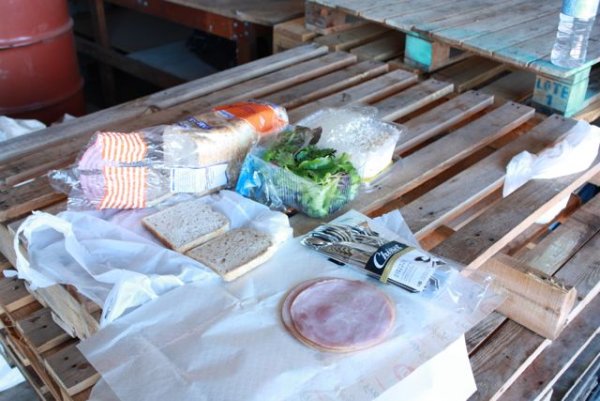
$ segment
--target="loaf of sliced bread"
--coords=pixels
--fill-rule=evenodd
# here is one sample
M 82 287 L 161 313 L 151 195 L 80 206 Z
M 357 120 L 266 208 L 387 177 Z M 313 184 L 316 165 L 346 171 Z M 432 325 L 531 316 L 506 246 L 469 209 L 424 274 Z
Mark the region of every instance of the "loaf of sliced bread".
M 182 253 L 208 241 L 215 237 L 224 233 L 229 229 L 229 221 L 226 216 L 210 207 L 200 200 L 196 199 L 191 201 L 183 202 L 146 217 L 142 221 L 145 227 L 170 248 Z
M 231 281 L 248 272 L 268 260 L 275 253 L 275 248 L 269 236 L 261 232 L 251 228 L 239 228 L 228 232 L 214 239 L 187 252 L 186 255 L 204 264 L 212 269 L 226 281 Z

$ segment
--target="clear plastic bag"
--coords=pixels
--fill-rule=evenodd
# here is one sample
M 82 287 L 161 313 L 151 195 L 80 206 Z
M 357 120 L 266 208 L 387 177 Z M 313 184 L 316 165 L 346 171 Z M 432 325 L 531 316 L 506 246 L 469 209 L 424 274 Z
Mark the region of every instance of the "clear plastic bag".
M 55 189 L 69 194 L 69 209 L 74 210 L 103 209 L 130 209 L 150 207 L 159 203 L 176 193 L 190 193 L 201 195 L 235 185 L 241 164 L 250 148 L 255 144 L 260 136 L 275 133 L 287 126 L 288 121 L 286 112 L 282 107 L 262 102 L 243 102 L 230 105 L 218 106 L 210 112 L 190 117 L 176 124 L 152 127 L 129 133 L 113 132 L 99 132 L 94 135 L 71 169 L 50 172 L 50 181 Z
M 296 125 L 312 128 L 320 127 L 322 131 L 317 146 L 325 148 L 332 148 L 341 153 L 347 153 L 362 179 L 367 181 L 375 177 L 393 163 L 394 151 L 396 144 L 405 130 L 401 125 L 382 121 L 377 118 L 378 111 L 375 107 L 356 106 L 343 108 L 329 108 L 320 110 L 302 119 Z
M 142 228 L 141 219 L 146 215 L 156 211 L 151 208 L 140 210 L 67 211 L 56 216 L 41 212 L 36 212 L 24 221 L 15 236 L 14 248 L 17 255 L 16 271 L 4 270 L 6 275 L 16 275 L 29 282 L 32 288 L 45 287 L 60 283 L 72 285 L 82 294 L 103 307 L 101 325 L 111 322 L 129 310 L 151 300 L 172 289 L 189 282 L 213 278 L 218 282 L 222 282 L 212 270 L 197 261 L 165 248 Z M 293 235 L 287 216 L 243 197 L 233 191 L 221 191 L 220 193 L 202 198 L 204 202 L 225 215 L 229 219 L 231 228 L 249 226 L 270 236 L 274 245 L 278 247 Z M 27 243 L 28 260 L 22 255 L 20 245 L 21 235 Z M 179 195 L 169 199 L 166 203 L 188 200 L 193 197 L 186 195 Z
M 210 281 L 203 281 L 181 287 L 144 306 L 101 330 L 93 337 L 79 344 L 80 350 L 94 366 L 121 401 L 188 400 L 243 400 L 247 401 L 316 400 L 366 401 L 375 399 L 445 348 L 494 309 L 500 301 L 484 282 L 477 283 L 453 270 L 440 290 L 430 297 L 410 293 L 396 287 L 380 283 L 357 270 L 331 263 L 326 257 L 301 245 L 299 239 L 286 242 L 278 254 L 253 275 L 222 286 Z M 320 277 L 337 277 L 368 282 L 376 286 L 393 300 L 397 317 L 392 330 L 383 343 L 363 351 L 344 353 L 322 352 L 306 346 L 287 332 L 280 318 L 282 302 L 289 290 L 304 281 Z M 355 214 L 371 224 L 378 225 L 366 217 Z M 392 239 L 401 239 L 388 231 Z
M 333 213 L 340 209 L 357 195 L 361 180 L 346 154 L 339 155 L 334 150 L 318 148 L 313 145 L 319 136 L 317 131 L 298 126 L 288 128 L 277 136 L 263 139 L 246 158 L 242 167 L 236 190 L 243 195 L 279 210 L 296 209 L 312 217 L 323 217 Z

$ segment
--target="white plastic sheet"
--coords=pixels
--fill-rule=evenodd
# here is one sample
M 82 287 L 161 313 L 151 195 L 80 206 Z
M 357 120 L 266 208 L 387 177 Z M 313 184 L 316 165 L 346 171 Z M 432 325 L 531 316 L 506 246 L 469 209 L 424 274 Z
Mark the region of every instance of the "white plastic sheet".
M 11 368 L 4 358 L 0 354 L 0 393 L 17 385 L 25 381 L 25 379 L 21 373 L 17 368 Z
M 298 238 L 285 243 L 276 255 L 259 269 L 235 282 L 227 283 L 205 280 L 180 287 L 141 307 L 104 328 L 80 345 L 80 350 L 101 374 L 106 383 L 121 401 L 186 400 L 242 400 L 246 401 L 291 400 L 374 400 L 458 338 L 497 305 L 498 299 L 489 295 L 485 288 L 457 274 L 452 276 L 447 286 L 437 299 L 424 300 L 393 286 L 380 284 L 354 269 L 333 264 L 321 255 L 301 245 Z M 395 301 L 398 322 L 387 340 L 377 346 L 361 352 L 342 354 L 320 352 L 307 347 L 291 336 L 280 321 L 281 303 L 288 290 L 305 280 L 326 275 L 366 281 L 378 286 Z M 378 231 L 394 239 L 394 234 L 375 225 Z
M 0 142 L 15 138 L 19 136 L 24 135 L 28 133 L 46 128 L 45 124 L 41 122 L 36 120 L 32 120 L 14 119 L 4 116 L 0 116 Z
M 154 211 L 150 209 L 145 211 L 101 212 L 64 212 L 56 216 L 45 213 L 35 213 L 20 226 L 15 239 L 18 277 L 29 281 L 32 288 L 45 287 L 60 283 L 73 285 L 82 294 L 103 307 L 101 325 L 112 321 L 127 311 L 185 283 L 218 276 L 208 268 L 189 258 L 165 248 L 145 233 L 140 223 L 141 216 Z M 247 199 L 231 191 L 223 191 L 219 194 L 203 198 L 208 204 L 228 217 L 232 228 L 248 225 L 271 235 L 275 245 L 280 244 L 293 235 L 287 216 Z M 19 240 L 21 233 L 28 243 L 29 261 L 20 253 Z M 117 221 L 118 225 L 106 220 Z
M 600 128 L 583 121 L 578 121 L 576 125 L 567 132 L 562 140 L 558 141 L 553 147 L 546 149 L 537 155 L 524 151 L 513 157 L 507 166 L 507 171 L 504 183 L 503 196 L 505 197 L 532 179 L 551 179 L 581 172 L 588 169 L 597 156 L 600 144 Z M 565 207 L 568 201 L 568 196 L 544 214 L 537 222 L 541 224 L 548 224 Z

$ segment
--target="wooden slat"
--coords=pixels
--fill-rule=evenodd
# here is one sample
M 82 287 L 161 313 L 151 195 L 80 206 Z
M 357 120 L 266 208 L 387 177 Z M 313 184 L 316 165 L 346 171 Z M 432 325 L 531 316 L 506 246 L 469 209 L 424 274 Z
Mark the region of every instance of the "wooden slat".
M 13 312 L 33 302 L 34 299 L 26 288 L 23 281 L 15 278 L 2 277 L 0 280 L 0 308 L 8 313 Z
M 43 308 L 33 313 L 24 319 L 17 322 L 17 328 L 26 340 L 33 348 L 36 352 L 40 354 L 49 350 L 65 342 L 69 337 L 52 319 L 51 310 L 47 308 Z
M 56 353 L 50 356 L 46 360 L 46 366 L 49 373 L 70 396 L 77 394 L 94 385 L 99 378 L 99 375 L 80 352 L 75 345 L 71 345 Z
M 315 58 L 272 72 L 263 75 L 198 98 L 183 102 L 163 110 L 158 110 L 127 122 L 106 120 L 102 129 L 113 129 L 121 131 L 128 131 L 182 120 L 190 115 L 208 111 L 216 105 L 263 96 L 298 83 L 303 82 L 354 63 L 356 58 L 346 53 L 336 52 Z M 71 142 L 49 150 L 43 149 L 37 153 L 0 167 L 0 177 L 4 178 L 4 183 L 0 182 L 0 186 L 15 184 L 19 179 L 23 179 L 51 168 L 55 168 L 71 162 L 89 140 L 86 135 Z
M 54 144 L 68 141 L 82 135 L 88 135 L 105 126 L 108 120 L 116 126 L 120 123 L 137 117 L 147 112 L 151 109 L 164 109 L 185 101 L 199 97 L 288 66 L 325 54 L 327 48 L 312 44 L 300 47 L 230 69 L 138 99 L 98 112 L 90 114 L 54 127 L 50 127 L 43 131 L 43 135 L 39 133 L 32 133 L 3 143 L 0 153 L 0 165 L 12 160 L 17 159 L 38 149 L 45 149 Z
M 594 302 L 569 325 L 557 340 L 548 346 L 541 354 L 506 391 L 499 399 L 504 401 L 519 400 L 526 400 L 537 401 L 541 400 L 559 378 L 592 341 L 600 342 L 600 298 Z
M 438 71 L 433 75 L 437 79 L 452 82 L 456 92 L 461 93 L 480 85 L 485 82 L 490 80 L 508 69 L 506 65 L 484 58 L 477 56 L 472 56 L 467 59 L 454 64 Z
M 430 79 L 405 90 L 398 94 L 390 96 L 379 102 L 373 104 L 378 110 L 380 119 L 391 121 L 396 120 L 409 114 L 412 112 L 453 92 L 453 84 L 433 79 Z
M 530 181 L 502 201 L 493 206 L 476 219 L 464 227 L 439 246 L 435 248 L 433 252 L 469 266 L 470 269 L 475 269 L 504 247 L 514 238 L 563 198 L 568 195 L 600 171 L 600 155 L 586 172 L 555 179 L 550 182 L 543 180 Z
M 550 342 L 530 331 L 517 323 L 508 320 L 499 327 L 476 352 L 471 360 L 479 390 L 473 400 L 481 400 L 496 399 L 507 389 L 544 349 Z M 597 250 L 600 243 L 600 235 L 596 234 L 577 254 L 583 253 L 577 260 L 573 258 L 564 265 L 555 276 L 570 285 L 574 286 L 578 292 L 578 304 L 570 313 L 569 320 L 575 319 L 585 306 L 596 297 L 600 288 L 600 279 L 597 267 L 599 262 Z M 506 339 L 514 339 L 514 344 L 507 346 Z M 560 267 L 561 260 L 559 258 L 556 268 Z
M 353 48 L 350 52 L 358 57 L 359 60 L 375 60 L 386 61 L 402 55 L 404 51 L 405 41 L 405 35 L 398 32 L 389 32 L 382 37 L 357 47 Z
M 208 95 L 187 101 L 163 110 L 145 116 L 123 125 L 125 130 L 130 130 L 179 121 L 193 115 L 208 111 L 217 105 L 259 97 L 320 76 L 327 73 L 352 64 L 356 61 L 356 57 L 344 52 L 334 52 L 273 72 L 269 73 Z
M 415 201 L 402 208 L 403 215 L 407 223 L 418 237 L 425 236 L 437 226 L 446 222 L 468 209 L 479 200 L 491 193 L 502 185 L 506 166 L 513 156 L 524 150 L 536 153 L 550 145 L 573 126 L 574 122 L 558 116 L 552 116 L 519 138 L 469 168 L 462 171 L 446 182 L 433 189 Z
M 16 187 L 9 192 L 4 192 L 0 193 L 0 223 L 26 214 L 33 210 L 43 208 L 43 207 L 59 201 L 65 198 L 64 194 L 55 192 L 51 187 L 48 181 L 47 177 L 40 177 L 29 183 Z
M 404 158 L 403 163 L 403 168 L 395 174 L 389 175 L 374 183 L 374 189 L 353 201 L 345 208 L 336 214 L 336 216 L 350 209 L 355 209 L 365 213 L 369 213 L 381 207 L 389 201 L 414 188 L 500 137 L 517 127 L 533 116 L 533 109 L 523 106 L 507 103 L 506 105 L 489 113 L 477 120 L 461 128 Z M 291 220 L 296 235 L 304 233 L 319 224 L 319 220 L 296 214 Z
M 561 375 L 554 385 L 552 389 L 553 394 L 556 400 L 565 401 L 578 401 L 588 393 L 594 385 L 596 380 L 597 375 L 600 368 L 600 337 L 597 335 L 587 348 L 581 352 L 565 373 Z
M 406 129 L 406 133 L 400 139 L 396 146 L 396 153 L 401 154 L 433 137 L 446 131 L 455 125 L 492 105 L 494 100 L 493 96 L 482 94 L 478 92 L 470 91 L 451 99 L 446 102 L 403 123 Z
M 497 100 L 507 100 L 519 102 L 531 97 L 535 82 L 535 77 L 533 73 L 526 71 L 514 71 L 492 82 L 479 90 L 485 93 L 494 94 Z
M 368 60 L 322 76 L 304 83 L 280 90 L 265 96 L 261 99 L 267 100 L 280 105 L 288 109 L 292 109 L 303 105 L 309 102 L 336 92 L 388 72 L 388 66 L 379 62 Z
M 316 38 L 314 42 L 326 46 L 333 51 L 347 50 L 371 41 L 389 31 L 389 29 L 379 24 L 366 24 L 359 27 L 338 33 L 334 33 Z
M 365 82 L 342 91 L 295 109 L 288 113 L 290 121 L 293 123 L 306 116 L 322 108 L 333 107 L 340 107 L 360 103 L 369 103 L 380 99 L 399 91 L 416 82 L 418 79 L 416 75 L 400 70 L 395 70 L 384 75 Z

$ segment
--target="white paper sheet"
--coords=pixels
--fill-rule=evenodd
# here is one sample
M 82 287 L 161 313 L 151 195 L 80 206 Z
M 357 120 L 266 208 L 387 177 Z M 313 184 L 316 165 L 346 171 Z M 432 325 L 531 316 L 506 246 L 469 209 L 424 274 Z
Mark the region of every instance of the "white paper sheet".
M 80 344 L 80 350 L 94 366 L 121 401 L 196 400 L 224 401 L 235 400 L 253 401 L 286 400 L 318 401 L 329 400 L 365 401 L 375 399 L 453 342 L 494 307 L 496 302 L 487 305 L 474 294 L 469 294 L 468 286 L 450 285 L 444 299 L 449 309 L 442 309 L 432 300 L 426 302 L 396 287 L 380 284 L 352 268 L 335 265 L 319 254 L 304 247 L 296 239 L 287 242 L 269 262 L 235 282 L 228 283 L 206 280 L 177 288 L 114 322 Z M 321 352 L 306 347 L 287 332 L 280 320 L 280 305 L 288 290 L 304 280 L 330 276 L 368 281 L 384 290 L 396 304 L 397 324 L 389 338 L 382 344 L 361 352 L 341 354 Z

